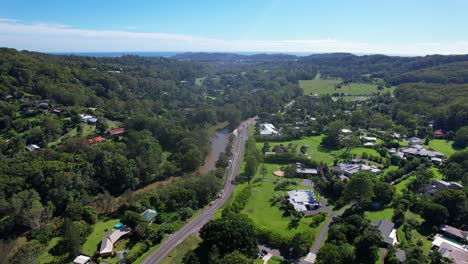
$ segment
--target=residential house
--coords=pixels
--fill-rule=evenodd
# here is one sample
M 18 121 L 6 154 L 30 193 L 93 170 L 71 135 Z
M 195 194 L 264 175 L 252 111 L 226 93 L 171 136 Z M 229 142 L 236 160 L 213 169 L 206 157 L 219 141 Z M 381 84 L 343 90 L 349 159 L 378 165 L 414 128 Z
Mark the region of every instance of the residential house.
M 295 210 L 301 212 L 305 212 L 311 210 L 318 209 L 320 206 L 319 202 L 315 199 L 312 191 L 308 190 L 293 190 L 288 192 L 288 198 L 289 202 L 293 205 Z
M 32 152 L 36 150 L 40 149 L 40 147 L 34 144 L 31 144 L 27 146 L 26 147 L 27 150 Z
M 280 145 L 275 146 L 273 148 L 273 152 L 275 152 L 277 154 L 285 153 L 288 152 L 288 148 L 286 146 Z
M 278 135 L 279 133 L 275 126 L 272 124 L 268 123 L 264 123 L 260 125 L 260 135 Z
M 99 254 L 102 256 L 109 256 L 113 254 L 113 252 L 114 244 L 123 236 L 131 232 L 131 229 L 127 227 L 120 227 L 122 228 L 117 228 L 106 234 L 104 238 L 102 239 Z
M 442 129 L 438 129 L 434 131 L 434 137 L 439 138 L 444 136 L 444 131 Z
M 125 128 L 115 128 L 117 129 L 112 129 L 107 131 L 107 133 L 111 136 L 119 135 L 124 133 L 126 132 Z
M 91 258 L 87 256 L 81 255 L 80 255 L 76 257 L 73 261 L 74 264 L 85 264 L 90 263 Z
M 306 168 L 300 163 L 296 163 L 296 173 L 298 176 L 302 176 L 304 177 L 317 175 L 318 173 L 317 169 L 313 168 Z
M 409 144 L 410 146 L 419 145 L 423 144 L 422 143 L 422 140 L 420 138 L 416 137 L 412 137 L 411 139 L 410 137 Z
M 92 138 L 88 139 L 88 143 L 91 144 L 103 142 L 107 141 L 106 140 L 106 139 L 102 137 L 94 137 L 96 138 Z
M 442 180 L 433 180 L 432 183 L 425 187 L 424 192 L 425 195 L 429 196 L 433 196 L 439 192 L 443 190 L 449 189 L 454 190 L 462 190 L 463 186 L 460 184 L 456 182 L 449 182 Z
M 365 142 L 376 142 L 377 140 L 377 138 L 375 137 L 361 136 L 360 139 Z
M 435 236 L 435 238 L 432 244 L 433 249 L 437 249 L 442 256 L 451 260 L 455 264 L 468 264 L 468 250 L 467 246 L 453 241 L 445 238 L 445 237 L 439 234 Z
M 460 242 L 461 243 L 468 244 L 468 231 L 464 231 L 454 227 L 447 225 L 441 225 L 440 227 L 440 231 L 443 235 L 454 239 Z
M 153 223 L 153 222 L 158 214 L 157 211 L 156 211 L 152 209 L 146 209 L 141 215 L 144 221 L 148 223 Z
M 398 243 L 397 235 L 397 231 L 394 227 L 396 226 L 393 222 L 383 219 L 385 220 L 377 220 L 372 222 L 379 230 L 381 232 L 383 239 L 384 242 L 390 245 L 394 245 Z
M 96 124 L 98 120 L 96 117 L 88 115 L 80 114 L 80 118 L 81 117 L 83 122 L 85 123 Z

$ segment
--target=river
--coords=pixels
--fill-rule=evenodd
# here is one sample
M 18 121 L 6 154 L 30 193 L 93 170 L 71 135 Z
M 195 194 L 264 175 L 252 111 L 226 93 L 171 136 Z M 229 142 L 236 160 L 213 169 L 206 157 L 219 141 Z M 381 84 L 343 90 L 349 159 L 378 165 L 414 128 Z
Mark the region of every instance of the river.
M 197 171 L 202 174 L 214 169 L 215 169 L 216 161 L 218 160 L 220 153 L 224 151 L 229 139 L 229 130 L 225 128 L 227 126 L 227 122 L 223 122 L 211 127 L 209 132 L 210 136 L 210 151 L 205 159 L 204 163 Z

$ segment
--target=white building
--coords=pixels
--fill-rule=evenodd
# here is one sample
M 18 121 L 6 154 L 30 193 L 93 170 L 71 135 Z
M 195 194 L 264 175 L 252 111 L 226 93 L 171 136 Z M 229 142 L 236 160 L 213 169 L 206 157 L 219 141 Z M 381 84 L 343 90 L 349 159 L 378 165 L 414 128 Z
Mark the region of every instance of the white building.
M 288 197 L 289 202 L 293 205 L 295 210 L 300 212 L 304 212 L 310 210 L 315 209 L 319 207 L 319 205 L 318 201 L 314 198 L 313 193 L 312 191 L 308 190 L 294 190 L 288 192 Z
M 272 124 L 268 123 L 264 123 L 260 125 L 260 134 L 263 135 L 278 135 L 279 133 L 275 126 Z

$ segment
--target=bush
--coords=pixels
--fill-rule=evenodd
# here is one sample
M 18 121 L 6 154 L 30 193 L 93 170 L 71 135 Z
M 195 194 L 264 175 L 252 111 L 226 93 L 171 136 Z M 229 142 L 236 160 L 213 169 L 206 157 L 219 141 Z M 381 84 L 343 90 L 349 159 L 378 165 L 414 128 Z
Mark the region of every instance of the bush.
M 311 220 L 310 227 L 314 227 L 315 228 L 319 226 L 323 221 L 325 221 L 327 214 L 324 212 L 320 212 L 320 213 L 312 217 Z
M 224 210 L 234 211 L 232 212 L 238 213 L 245 207 L 250 197 L 252 192 L 252 188 L 251 186 L 247 186 L 241 191 L 239 193 L 234 199 L 233 202 Z
M 148 248 L 149 248 L 147 244 L 140 242 L 138 242 L 127 254 L 125 257 L 126 263 L 132 263 L 148 250 Z

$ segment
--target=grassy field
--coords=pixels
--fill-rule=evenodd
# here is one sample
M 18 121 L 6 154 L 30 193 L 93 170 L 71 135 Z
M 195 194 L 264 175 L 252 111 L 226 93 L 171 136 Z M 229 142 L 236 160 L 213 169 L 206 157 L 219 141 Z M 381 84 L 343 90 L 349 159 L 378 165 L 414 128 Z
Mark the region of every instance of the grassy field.
M 55 257 L 48 252 L 53 248 L 60 242 L 61 238 L 59 237 L 55 237 L 53 238 L 52 238 L 46 248 L 41 255 L 38 256 L 38 263 L 44 264 L 51 263 L 53 262 L 54 258 Z
M 195 249 L 202 240 L 201 238 L 195 235 L 191 235 L 180 244 L 173 250 L 170 253 L 164 260 L 161 264 L 178 264 L 182 263 L 183 258 L 185 254 L 191 250 Z
M 100 221 L 95 224 L 93 228 L 93 232 L 87 237 L 86 241 L 83 245 L 82 247 L 82 251 L 84 254 L 92 256 L 97 249 L 98 246 L 105 234 L 113 228 L 115 224 L 119 223 L 120 219 L 113 219 L 105 221 Z
M 384 219 L 391 220 L 393 216 L 393 208 L 387 208 L 385 209 L 380 211 L 370 212 L 365 212 L 365 217 L 371 221 Z
M 206 76 L 204 77 L 196 78 L 194 83 L 195 83 L 196 86 L 201 86 L 206 78 Z
M 353 96 L 367 96 L 379 92 L 377 88 L 379 85 L 372 83 L 352 83 L 346 84 L 341 86 L 341 89 L 336 87 L 343 82 L 339 79 L 322 79 L 319 73 L 313 80 L 300 80 L 299 83 L 305 94 L 313 94 L 324 95 L 329 94 L 342 93 Z M 389 92 L 393 93 L 394 87 L 386 88 L 380 92 Z
M 395 185 L 394 185 L 396 190 L 395 194 L 402 194 L 403 189 L 405 189 L 410 182 L 415 179 L 415 176 L 411 176 L 406 179 L 402 181 Z
M 310 219 L 302 218 L 299 224 L 296 228 L 290 228 L 289 225 L 291 221 L 292 217 L 283 217 L 283 211 L 279 208 L 279 204 L 275 205 L 271 205 L 270 199 L 279 195 L 286 195 L 286 191 L 273 191 L 276 184 L 273 180 L 255 183 L 253 183 L 253 189 L 252 194 L 246 206 L 241 212 L 247 215 L 252 219 L 256 226 L 273 231 L 285 237 L 291 237 L 297 233 L 302 233 L 308 236 L 312 236 L 315 230 L 309 227 Z M 289 189 L 307 189 L 304 187 L 291 185 Z M 276 176 L 266 174 L 265 179 L 271 179 Z
M 336 79 L 321 79 L 319 74 L 312 80 L 300 80 L 299 83 L 300 87 L 304 90 L 304 94 L 316 94 L 323 95 L 328 94 L 339 93 L 341 89 L 336 89 L 336 86 L 340 84 L 342 80 Z
M 402 194 L 403 189 L 405 189 L 410 182 L 415 179 L 416 176 L 413 175 L 411 176 L 395 185 L 394 185 L 396 190 L 396 194 Z M 435 167 L 431 167 L 430 169 L 429 167 L 429 171 L 433 172 L 434 176 L 432 179 L 435 180 L 439 180 L 443 179 L 443 175 L 440 173 L 439 169 Z
M 55 141 L 48 143 L 48 146 L 51 147 L 56 145 L 59 144 L 65 140 L 69 138 L 77 137 L 78 136 L 77 129 L 75 128 L 71 130 L 66 134 L 62 136 Z M 93 125 L 86 124 L 82 124 L 83 131 L 82 133 L 82 137 L 86 137 L 87 136 L 95 133 L 96 127 Z
M 429 147 L 436 151 L 443 153 L 449 157 L 454 153 L 457 151 L 452 146 L 453 141 L 449 141 L 440 139 L 434 139 L 429 142 Z
M 345 148 L 337 150 L 330 150 L 323 148 L 320 144 L 324 135 L 315 136 L 305 137 L 299 140 L 288 141 L 282 142 L 269 142 L 271 149 L 275 146 L 281 144 L 285 146 L 290 146 L 292 147 L 296 146 L 296 152 L 300 151 L 300 146 L 307 146 L 307 154 L 311 156 L 311 159 L 318 162 L 324 162 L 331 166 L 336 158 L 340 159 L 345 153 Z M 349 151 L 351 155 L 356 155 L 361 156 L 365 152 L 369 155 L 376 156 L 380 156 L 374 149 L 359 147 Z M 257 149 L 262 150 L 264 143 L 256 143 Z

